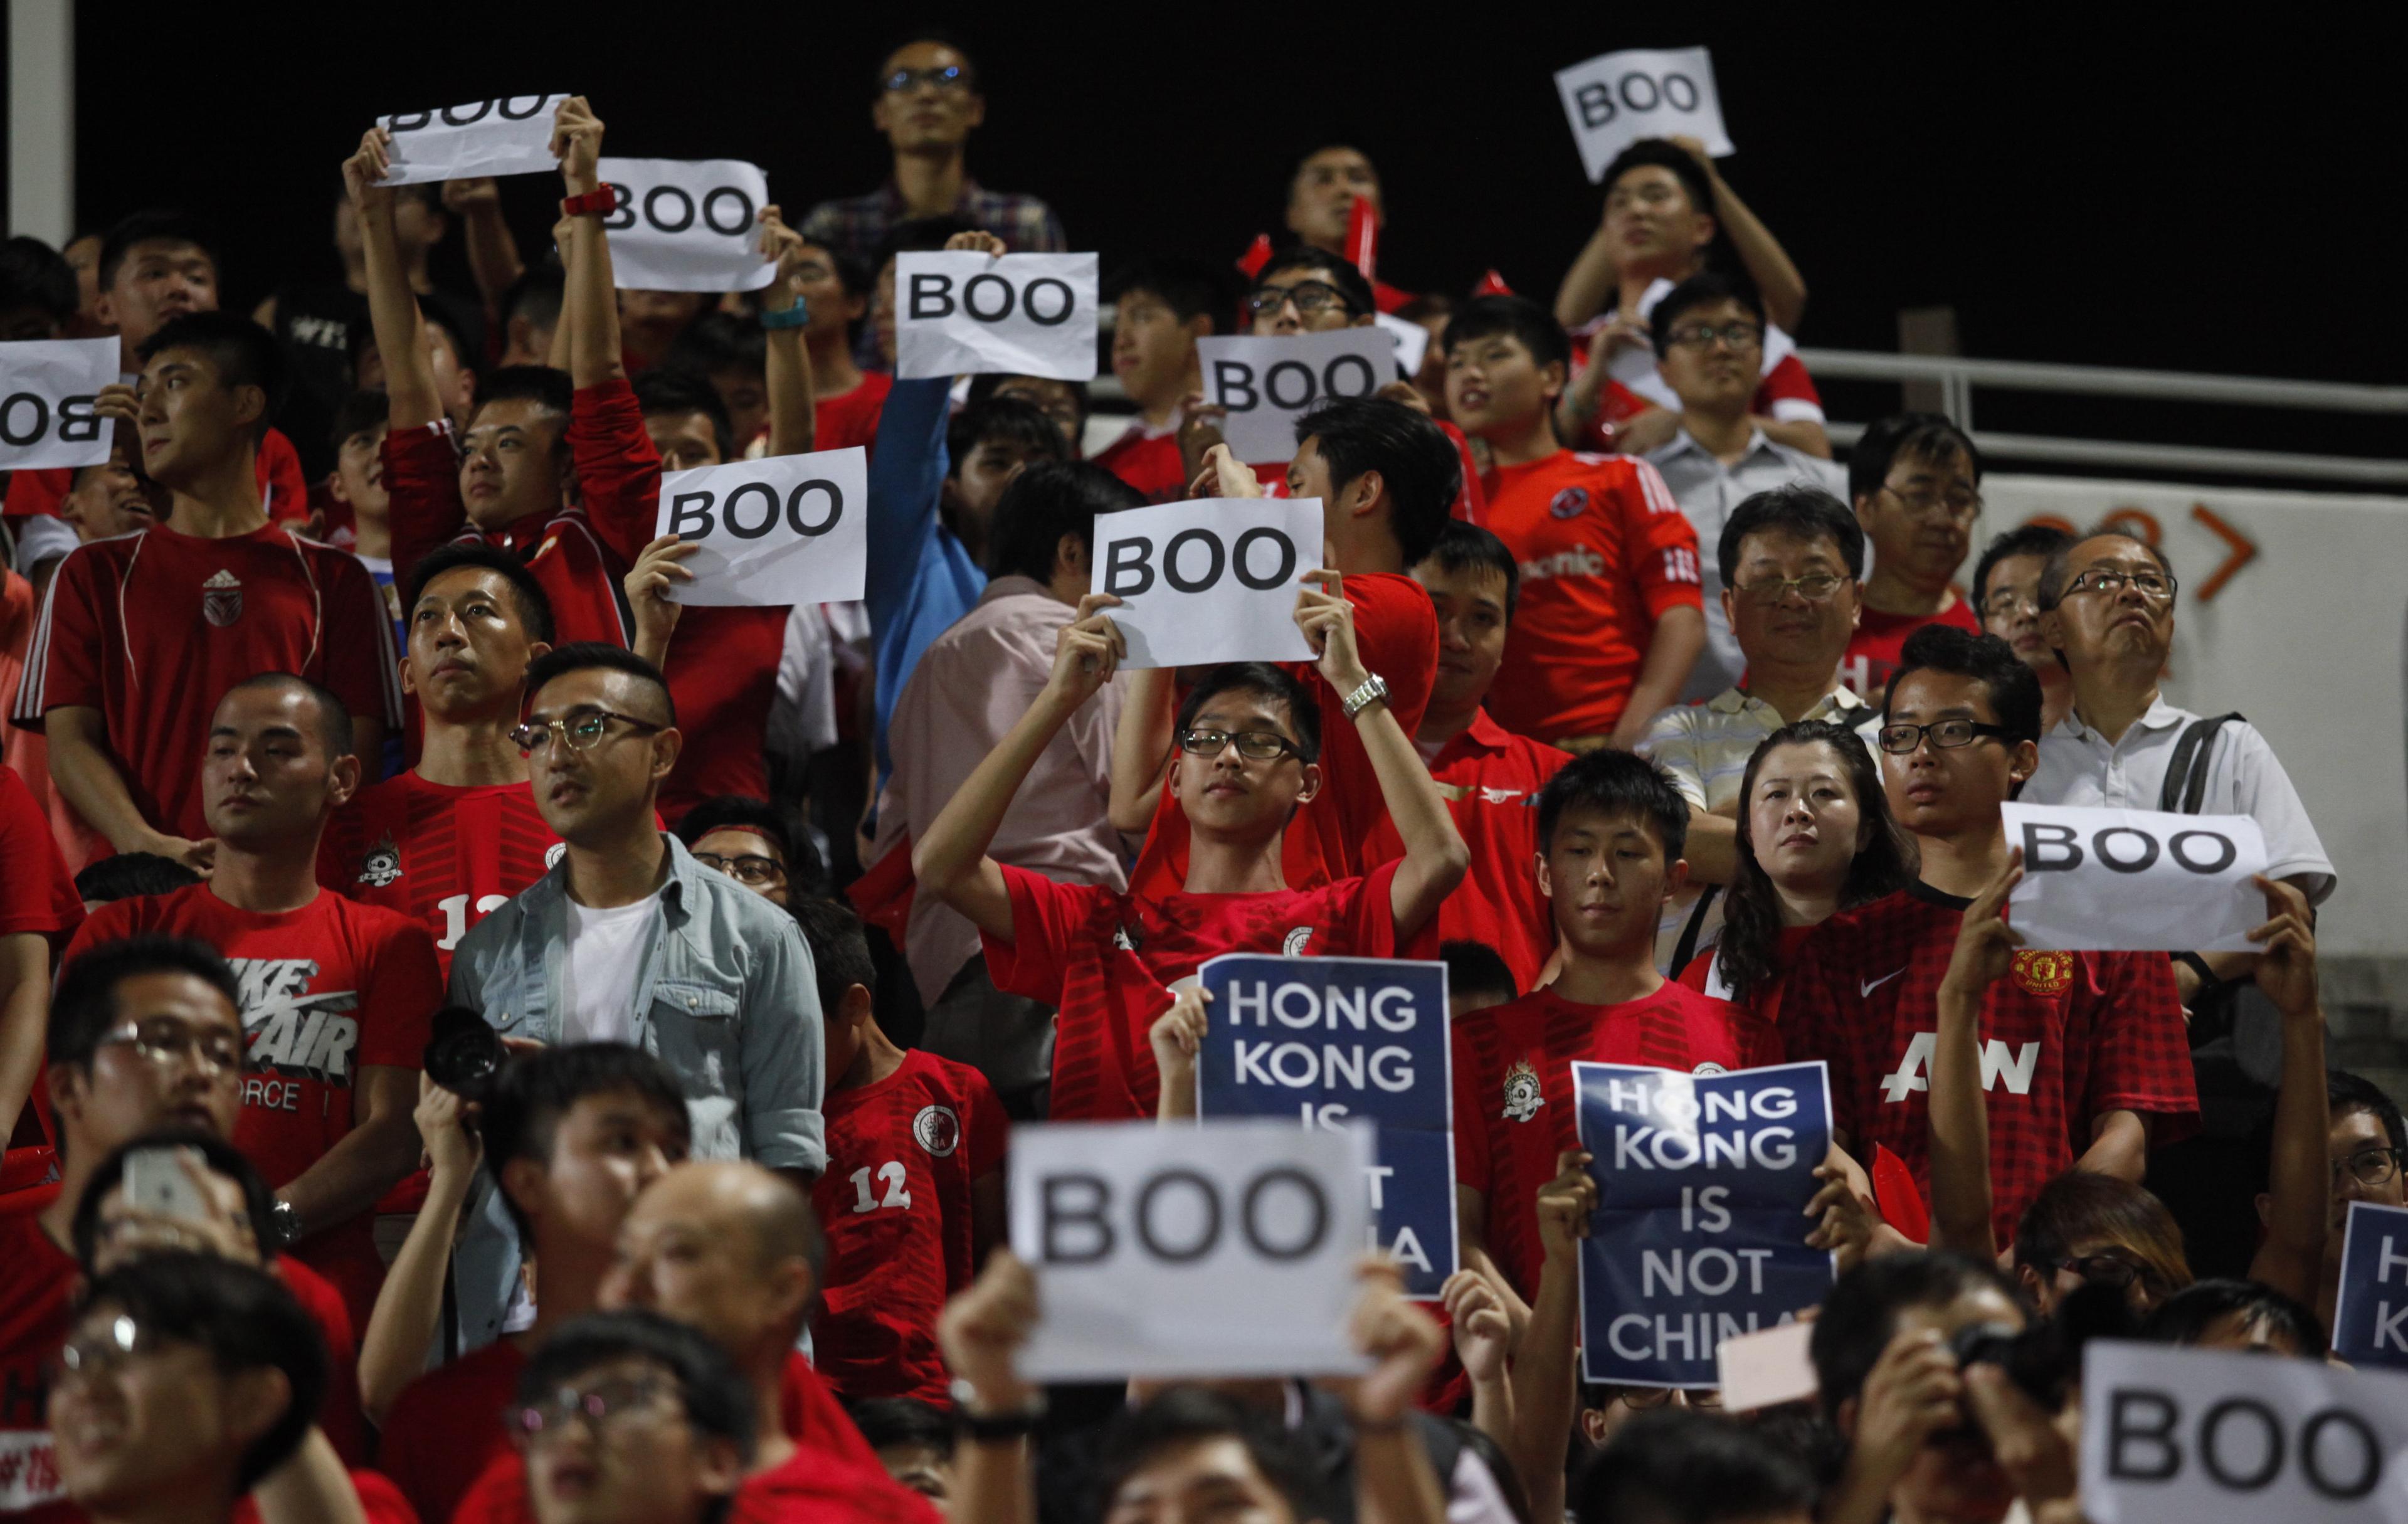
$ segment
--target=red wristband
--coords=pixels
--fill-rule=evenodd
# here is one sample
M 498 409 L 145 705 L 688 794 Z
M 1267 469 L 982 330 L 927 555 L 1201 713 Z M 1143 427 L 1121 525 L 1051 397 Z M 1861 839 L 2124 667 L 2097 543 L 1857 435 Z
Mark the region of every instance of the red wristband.
M 618 205 L 616 188 L 612 185 L 605 183 L 594 191 L 564 198 L 561 203 L 562 213 L 566 216 L 595 215 L 607 215 L 614 211 Z

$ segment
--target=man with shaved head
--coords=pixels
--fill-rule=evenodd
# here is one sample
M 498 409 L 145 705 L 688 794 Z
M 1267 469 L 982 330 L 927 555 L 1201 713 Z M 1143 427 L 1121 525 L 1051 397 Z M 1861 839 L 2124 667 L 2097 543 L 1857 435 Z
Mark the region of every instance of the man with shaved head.
M 271 1231 L 291 1255 L 337 1285 L 358 1326 L 365 1328 L 383 1274 L 367 1209 L 415 1164 L 420 1147 L 411 1118 L 421 1058 L 441 987 L 431 934 L 395 913 L 320 891 L 314 872 L 320 837 L 329 816 L 358 789 L 361 774 L 351 717 L 339 697 L 295 675 L 269 672 L 238 682 L 216 705 L 199 773 L 206 822 L 218 848 L 210 879 L 167 894 L 117 900 L 86 920 L 68 954 L 145 931 L 194 937 L 225 954 L 237 977 L 248 1049 L 241 1077 L 241 1112 L 231 1136 L 279 1195 Z

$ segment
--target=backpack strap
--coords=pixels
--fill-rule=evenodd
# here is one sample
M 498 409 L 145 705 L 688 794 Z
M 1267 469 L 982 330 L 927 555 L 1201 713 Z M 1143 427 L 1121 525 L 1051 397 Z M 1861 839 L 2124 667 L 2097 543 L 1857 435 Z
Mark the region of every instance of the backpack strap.
M 2243 721 L 2243 715 L 2236 712 L 2194 720 L 2177 741 L 2161 786 L 2157 806 L 2159 812 L 2197 814 L 2202 803 L 2210 769 L 2205 754 L 2215 734 L 2229 723 Z

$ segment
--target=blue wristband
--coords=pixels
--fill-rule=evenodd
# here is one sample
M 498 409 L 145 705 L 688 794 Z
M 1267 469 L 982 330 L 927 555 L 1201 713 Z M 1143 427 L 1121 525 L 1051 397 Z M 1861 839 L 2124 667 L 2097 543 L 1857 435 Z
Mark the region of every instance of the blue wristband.
M 798 296 L 794 306 L 782 311 L 775 311 L 765 309 L 759 314 L 760 323 L 765 329 L 775 330 L 805 327 L 810 320 L 807 303 Z

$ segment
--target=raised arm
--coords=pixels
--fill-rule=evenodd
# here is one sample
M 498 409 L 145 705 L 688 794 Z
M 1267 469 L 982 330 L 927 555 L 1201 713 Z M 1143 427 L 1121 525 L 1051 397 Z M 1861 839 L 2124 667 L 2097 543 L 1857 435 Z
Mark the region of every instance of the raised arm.
M 1027 1412 L 1041 1394 L 1016 1372 L 1016 1357 L 1039 1320 L 1036 1281 L 1029 1268 L 1007 1250 L 996 1250 L 971 1286 L 947 1302 L 938 1323 L 939 1342 L 948 1366 L 970 1392 L 962 1411 L 973 1417 L 999 1417 Z M 1037 1511 L 1028 1439 L 980 1439 L 965 1432 L 956 1449 L 952 1524 L 1036 1524 Z
M 1129 672 L 1111 757 L 1111 784 L 1108 812 L 1111 824 L 1133 846 L 1142 843 L 1154 814 L 1173 738 L 1176 709 L 1176 672 L 1170 669 L 1150 669 Z
M 1099 611 L 1121 601 L 1109 595 L 1090 594 L 1081 600 L 1075 620 L 1060 631 L 1052 674 L 1035 702 L 952 797 L 913 846 L 912 868 L 919 890 L 934 894 L 998 940 L 1013 939 L 1011 899 L 1000 868 L 986 853 L 993 838 L 1034 763 L 1077 709 L 1111 679 L 1125 651 L 1125 641 L 1110 617 Z
M 1447 1524 L 1447 1492 L 1411 1419 L 1418 1392 L 1446 1355 L 1447 1338 L 1431 1316 L 1402 1296 L 1399 1273 L 1392 1263 L 1382 1262 L 1363 1270 L 1364 1290 L 1350 1319 L 1349 1332 L 1356 1350 L 1375 1362 L 1369 1374 L 1339 1384 L 1354 1429 L 1355 1515 L 1358 1524 Z
M 362 1341 L 358 1364 L 361 1408 L 370 1422 L 380 1426 L 402 1389 L 423 1370 L 426 1353 L 441 1321 L 444 1280 L 463 1210 L 476 1179 L 481 1144 L 464 1124 L 466 1102 L 422 1077 L 414 1121 L 431 1164 L 427 1195 L 380 1289 Z
M 1592 1157 L 1581 1150 L 1561 1152 L 1558 1175 L 1541 1189 L 1536 1206 L 1543 1260 L 1530 1317 L 1512 1374 L 1515 1409 L 1515 1440 L 1508 1448 L 1526 1489 L 1534 1520 L 1563 1517 L 1564 1457 L 1576 1409 L 1578 1388 L 1575 1363 L 1579 1314 L 1579 1242 L 1588 1236 L 1589 1221 L 1598 1204 L 1597 1184 L 1587 1171 Z
M 2312 920 L 2305 895 L 2295 885 L 2260 877 L 2256 881 L 2266 897 L 2270 919 L 2249 934 L 2261 950 L 2256 968 L 2256 982 L 2283 1015 L 2283 1066 L 2274 1115 L 2266 1239 L 2251 1263 L 2250 1276 L 2316 1306 L 2326 1241 L 2331 1178 L 2328 1139 L 2331 1128 L 2326 1077 L 2324 1030 Z
M 492 177 L 475 177 L 445 181 L 441 194 L 444 207 L 461 220 L 466 254 L 489 323 L 498 323 L 506 318 L 500 307 L 509 287 L 521 278 L 524 268 L 513 236 L 501 208 L 497 181 Z
M 1777 239 L 1718 172 L 1714 160 L 1698 138 L 1677 136 L 1670 140 L 1697 158 L 1713 190 L 1713 214 L 1729 238 L 1772 323 L 1795 335 L 1799 328 L 1808 292 L 1802 275 Z
M 2019 848 L 2011 854 L 2008 870 L 1983 890 L 1965 910 L 1949 966 L 1940 985 L 1928 1113 L 1930 1139 L 1931 1247 L 1954 1249 L 1987 1262 L 1997 1257 L 1986 1112 L 1980 1071 L 1981 1014 L 1989 988 L 2005 974 L 2023 938 L 2007 925 L 2002 913 L 2009 895 L 2023 876 Z
M 1684 604 L 1666 608 L 1656 619 L 1642 668 L 1629 693 L 1626 708 L 1612 733 L 1612 743 L 1618 749 L 1632 749 L 1657 714 L 1676 702 L 1697 659 L 1706 644 L 1707 629 L 1702 609 Z
M 607 237 L 598 212 L 571 218 L 573 231 L 562 251 L 565 277 L 561 327 L 569 331 L 568 367 L 573 385 L 580 390 L 624 378 L 615 286 Z M 582 96 L 569 96 L 557 108 L 551 148 L 560 163 L 566 196 L 573 198 L 599 190 L 598 158 L 604 127 Z
M 807 453 L 814 448 L 816 433 L 814 383 L 800 320 L 801 299 L 794 284 L 795 270 L 808 249 L 801 236 L 784 224 L 775 205 L 762 209 L 762 252 L 778 261 L 777 274 L 761 297 L 766 346 L 765 367 L 770 423 L 767 453 L 772 456 Z M 791 323 L 770 323 L 771 314 L 796 314 Z
M 343 178 L 359 219 L 371 324 L 385 368 L 390 428 L 394 435 L 436 423 L 444 416 L 421 314 L 399 252 L 394 227 L 394 191 L 379 183 L 388 171 L 389 136 L 385 129 L 374 126 L 364 135 L 357 151 L 343 164 Z
M 1401 942 L 1419 930 L 1466 875 L 1470 856 L 1427 769 L 1383 699 L 1368 703 L 1353 721 L 1375 773 L 1391 819 L 1404 843 L 1405 855 L 1391 886 L 1391 905 L 1397 937 Z M 1340 574 L 1330 569 L 1308 572 L 1293 616 L 1314 651 L 1321 675 L 1341 697 L 1353 694 L 1371 678 L 1357 651 L 1353 607 L 1342 596 Z

